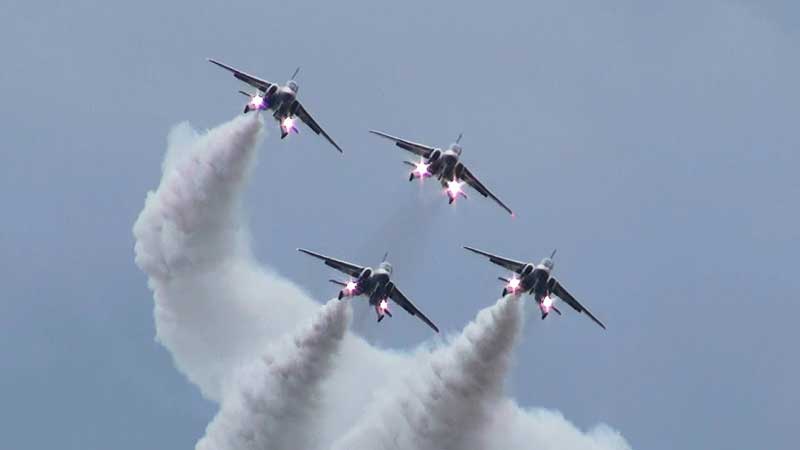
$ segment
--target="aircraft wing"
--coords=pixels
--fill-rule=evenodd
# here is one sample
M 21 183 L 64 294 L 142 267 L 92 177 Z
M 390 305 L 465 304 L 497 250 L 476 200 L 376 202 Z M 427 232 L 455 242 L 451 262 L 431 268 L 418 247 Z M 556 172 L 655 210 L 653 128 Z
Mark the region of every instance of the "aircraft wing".
M 604 329 L 606 329 L 605 325 L 600 321 L 587 309 L 576 300 L 556 279 L 554 285 L 552 292 L 554 294 L 568 304 L 574 309 L 580 313 L 585 313 L 597 324 Z
M 466 166 L 462 165 L 463 169 L 462 173 L 461 178 L 474 189 L 478 192 L 485 197 L 488 197 L 492 199 L 500 206 L 508 212 L 508 213 L 513 215 L 513 212 L 497 197 L 482 184 L 469 170 Z
M 390 297 L 393 301 L 404 309 L 410 314 L 417 317 L 438 333 L 439 331 L 438 327 L 417 308 L 395 285 L 391 293 Z
M 406 140 L 375 130 L 371 130 L 369 132 L 382 137 L 394 141 L 397 146 L 417 155 L 427 158 L 436 150 L 432 147 Z
M 322 134 L 321 135 L 330 143 L 341 153 L 343 153 L 343 151 L 339 146 L 320 126 L 298 101 L 298 107 L 296 111 L 297 116 L 311 129 L 318 135 Z
M 233 73 L 234 77 L 262 91 L 266 91 L 273 83 L 248 74 L 218 61 L 209 58 L 208 61 Z
M 358 277 L 365 268 L 342 260 L 340 260 L 323 255 L 301 248 L 296 249 L 301 252 L 309 255 L 324 261 L 325 264 L 335 269 L 352 277 Z
M 467 246 L 464 246 L 465 249 L 477 254 L 482 255 L 488 257 L 491 262 L 507 269 L 516 273 L 521 273 L 522 269 L 525 267 L 526 263 L 505 258 Z

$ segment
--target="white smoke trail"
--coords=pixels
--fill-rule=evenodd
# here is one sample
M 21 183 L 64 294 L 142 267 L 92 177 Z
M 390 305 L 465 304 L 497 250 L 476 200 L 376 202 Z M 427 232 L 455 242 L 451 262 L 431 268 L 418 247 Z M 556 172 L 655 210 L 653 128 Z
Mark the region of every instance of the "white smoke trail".
M 137 264 L 148 276 L 148 284 L 154 292 L 157 338 L 170 352 L 177 367 L 211 399 L 222 400 L 224 410 L 234 392 L 249 392 L 242 378 L 230 376 L 243 366 L 252 366 L 276 338 L 288 332 L 320 306 L 295 285 L 258 264 L 252 256 L 241 206 L 242 193 L 254 162 L 262 124 L 257 115 L 241 116 L 200 136 L 184 123 L 171 132 L 160 186 L 149 195 L 134 228 Z M 617 450 L 630 448 L 621 436 L 603 426 L 584 434 L 556 413 L 543 410 L 522 410 L 510 400 L 499 400 L 508 363 L 508 349 L 499 358 L 486 353 L 488 348 L 510 348 L 517 333 L 513 327 L 485 335 L 478 332 L 490 313 L 485 312 L 448 346 L 432 352 L 395 352 L 374 347 L 355 335 L 345 334 L 335 369 L 324 382 L 318 410 L 320 421 L 306 432 L 320 436 L 320 442 L 355 442 L 354 450 L 382 445 L 394 448 L 465 448 L 482 443 L 484 448 L 528 449 L 533 442 L 544 448 L 586 449 Z M 392 439 L 389 444 L 367 439 L 370 429 Z M 266 408 L 278 407 L 287 397 L 262 401 Z M 494 358 L 495 366 L 467 356 L 472 354 Z M 384 428 L 372 419 L 373 412 L 388 420 Z M 258 416 L 245 415 L 241 423 L 259 423 Z M 497 305 L 489 310 L 508 311 L 517 307 Z M 209 425 L 209 436 L 224 425 Z M 226 424 L 227 414 L 220 413 L 219 424 Z M 489 419 L 486 412 L 490 406 L 497 409 Z M 389 427 L 393 421 L 402 424 L 398 429 Z M 447 436 L 452 434 L 466 434 L 472 438 Z M 428 374 L 414 381 L 414 373 Z M 472 398 L 478 409 L 463 399 Z M 248 411 L 227 406 L 228 411 Z M 260 391 L 269 396 L 272 388 Z M 507 320 L 519 320 L 517 314 Z
M 319 444 L 316 423 L 324 418 L 319 411 L 320 383 L 330 372 L 350 320 L 350 309 L 348 303 L 333 299 L 323 306 L 310 323 L 292 336 L 284 338 L 265 352 L 264 356 L 238 370 L 225 390 L 220 411 L 207 428 L 205 437 L 198 442 L 196 450 L 289 450 L 314 448 Z
M 247 177 L 255 162 L 255 149 L 261 133 L 262 123 L 257 115 L 241 116 L 200 136 L 186 123 L 176 126 L 170 134 L 161 183 L 156 191 L 148 193 L 144 208 L 134 226 L 136 263 L 148 276 L 148 283 L 154 294 L 157 338 L 171 353 L 176 365 L 208 398 L 219 400 L 221 381 L 234 368 L 251 360 L 263 350 L 270 339 L 285 333 L 302 318 L 311 314 L 316 306 L 298 287 L 261 267 L 251 254 L 247 229 L 243 226 L 241 200 Z
M 559 450 L 631 450 L 629 443 L 616 431 L 605 425 L 598 425 L 586 433 L 582 432 L 567 420 L 558 412 L 542 409 L 523 409 L 510 399 L 505 399 L 492 414 L 492 420 L 488 434 L 491 445 L 484 448 L 515 449 Z
M 332 448 L 341 450 L 396 449 L 450 450 L 496 448 L 483 440 L 491 420 L 490 415 L 502 398 L 503 385 L 509 364 L 511 351 L 520 331 L 522 313 L 518 296 L 507 296 L 492 306 L 481 311 L 478 315 L 451 344 L 431 353 L 424 364 L 414 373 L 405 386 L 380 400 L 367 415 L 364 420 Z

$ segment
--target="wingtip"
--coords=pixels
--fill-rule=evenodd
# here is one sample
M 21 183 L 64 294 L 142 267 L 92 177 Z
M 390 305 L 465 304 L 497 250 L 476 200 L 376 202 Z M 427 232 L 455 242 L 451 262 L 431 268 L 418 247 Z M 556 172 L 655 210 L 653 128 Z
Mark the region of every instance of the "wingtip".
M 391 139 L 391 138 L 387 133 L 377 130 L 371 129 L 370 128 L 369 133 L 376 135 L 380 137 L 385 137 L 383 138 Z
M 219 67 L 224 68 L 230 70 L 230 68 L 228 67 L 223 63 L 215 59 L 211 58 L 206 58 L 207 62 L 211 63 Z

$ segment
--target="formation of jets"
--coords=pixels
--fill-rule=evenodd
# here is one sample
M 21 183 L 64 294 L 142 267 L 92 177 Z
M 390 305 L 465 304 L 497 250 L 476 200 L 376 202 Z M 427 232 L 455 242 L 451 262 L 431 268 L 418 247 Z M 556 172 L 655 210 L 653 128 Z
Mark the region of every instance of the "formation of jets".
M 463 185 L 469 186 L 484 197 L 490 198 L 508 213 L 514 215 L 511 209 L 487 188 L 461 161 L 462 149 L 460 143 L 462 134 L 445 149 L 418 143 L 375 130 L 369 130 L 373 134 L 391 141 L 397 146 L 419 157 L 418 161 L 407 160 L 403 162 L 412 168 L 407 180 L 436 178 L 446 193 L 451 205 L 459 197 L 467 198 Z M 388 305 L 390 300 L 437 332 L 439 328 L 401 292 L 392 279 L 392 265 L 387 261 L 388 253 L 375 268 L 355 264 L 308 250 L 299 247 L 298 251 L 314 257 L 347 276 L 347 280 L 328 280 L 341 287 L 337 298 L 365 296 L 370 306 L 374 308 L 379 323 L 387 316 L 393 317 Z M 466 246 L 466 250 L 487 257 L 489 261 L 512 272 L 511 277 L 497 277 L 506 284 L 502 292 L 502 296 L 527 294 L 532 295 L 541 312 L 541 318 L 545 319 L 551 311 L 562 314 L 554 304 L 555 296 L 579 313 L 583 313 L 605 330 L 605 325 L 574 297 L 553 275 L 555 250 L 549 257 L 543 258 L 539 264 L 518 261 Z M 342 149 L 322 128 L 297 99 L 299 86 L 295 79 L 299 71 L 298 67 L 284 86 L 252 75 L 214 59 L 208 61 L 232 73 L 235 78 L 247 84 L 255 90 L 251 93 L 238 91 L 249 98 L 243 113 L 269 111 L 280 126 L 282 140 L 292 132 L 299 133 L 297 118 L 318 135 L 322 136 L 342 154 Z

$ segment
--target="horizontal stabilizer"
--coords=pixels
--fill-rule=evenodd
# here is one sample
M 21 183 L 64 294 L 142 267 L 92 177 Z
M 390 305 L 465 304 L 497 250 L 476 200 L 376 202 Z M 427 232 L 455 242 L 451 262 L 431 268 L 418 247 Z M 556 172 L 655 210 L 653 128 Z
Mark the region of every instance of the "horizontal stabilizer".
M 241 94 L 248 97 L 252 97 L 252 94 L 246 93 L 248 92 L 243 91 L 239 90 L 241 91 L 237 91 Z
M 343 287 L 347 285 L 346 283 L 337 280 L 331 279 L 327 280 L 332 283 Z
M 403 161 L 403 163 L 412 167 L 416 167 L 417 165 L 416 163 L 409 161 Z

